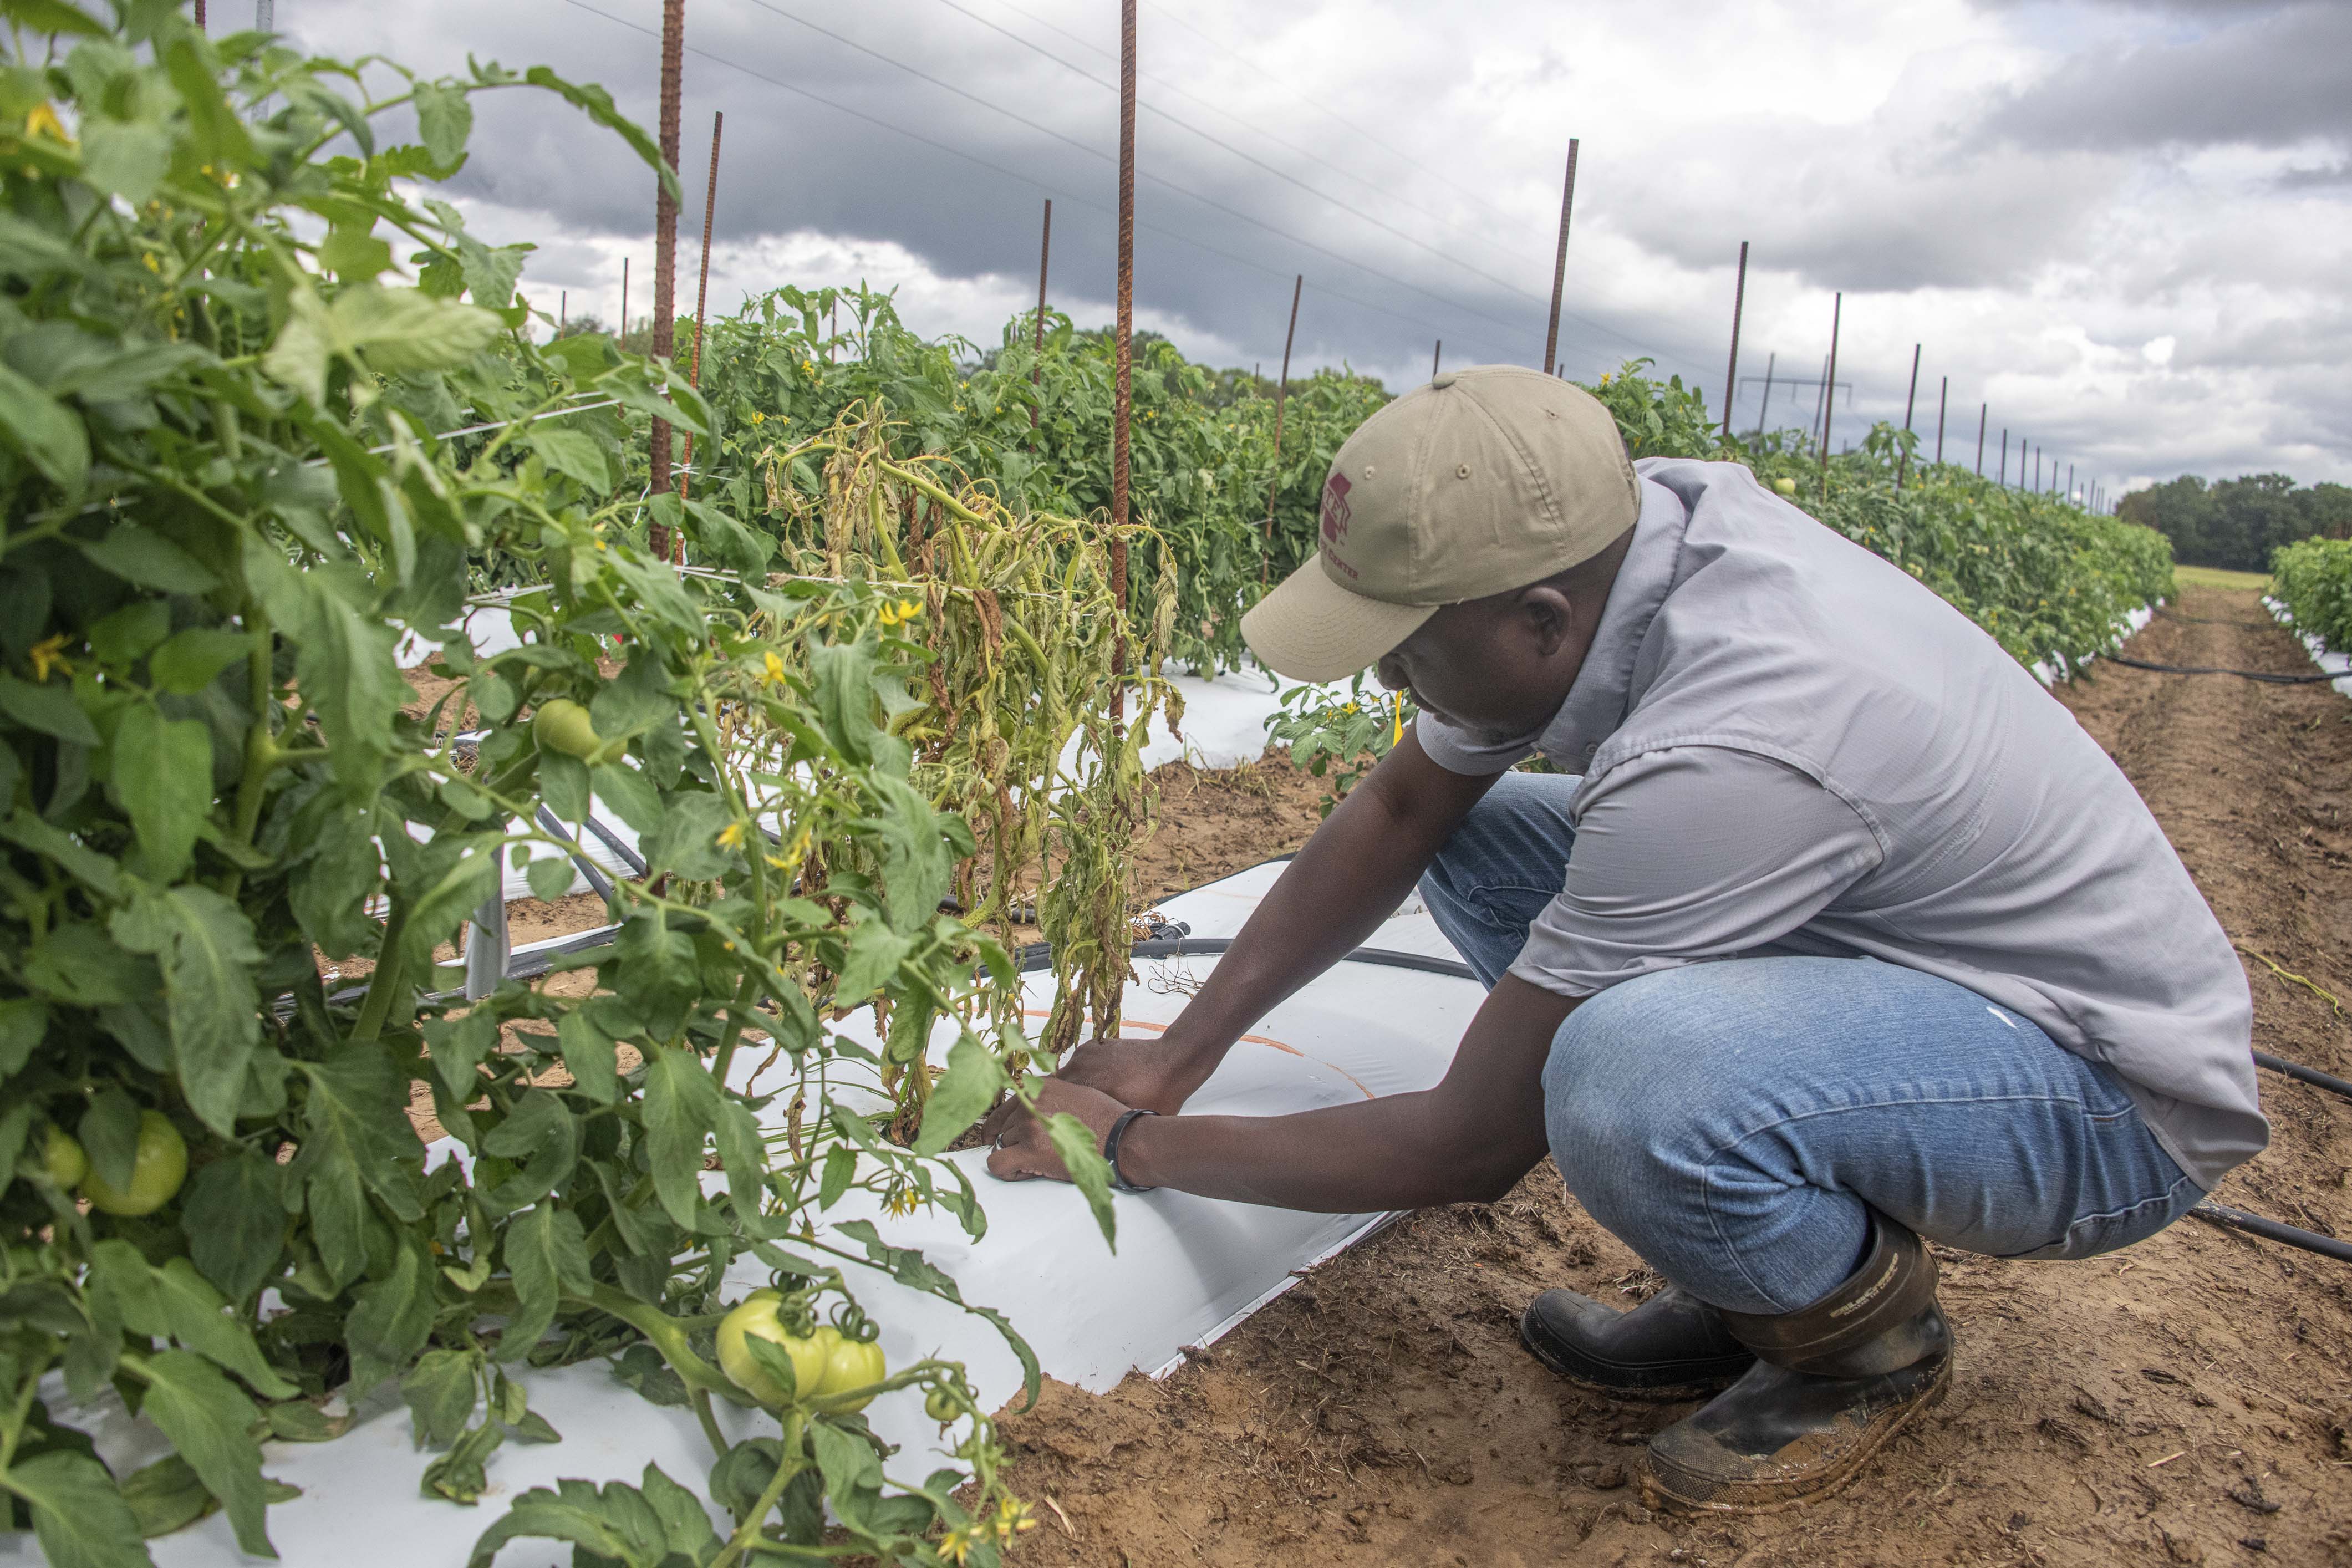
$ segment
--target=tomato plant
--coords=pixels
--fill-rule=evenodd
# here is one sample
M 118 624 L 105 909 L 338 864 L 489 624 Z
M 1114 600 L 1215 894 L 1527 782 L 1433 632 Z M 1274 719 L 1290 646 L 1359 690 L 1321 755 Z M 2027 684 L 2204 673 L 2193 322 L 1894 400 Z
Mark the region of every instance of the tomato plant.
M 1150 813 L 1136 754 L 1160 703 L 1173 579 L 1146 573 L 1130 617 L 1111 590 L 1108 526 L 1007 509 L 947 463 L 892 457 L 897 425 L 880 399 L 775 462 L 820 470 L 782 529 L 719 498 L 639 497 L 625 477 L 646 417 L 713 439 L 715 418 L 681 376 L 591 336 L 542 343 L 520 281 L 527 247 L 488 247 L 428 188 L 464 162 L 475 93 L 526 88 L 556 93 L 659 165 L 600 90 L 485 64 L 446 80 L 305 57 L 253 33 L 209 38 L 166 0 L 122 0 L 106 23 L 61 0 L 8 0 L 28 44 L 0 66 L 0 1489 L 52 1562 L 107 1568 L 148 1561 L 142 1541 L 220 1509 L 247 1552 L 270 1551 L 260 1436 L 318 1441 L 348 1424 L 327 1407 L 395 1384 L 423 1444 L 430 1495 L 474 1503 L 503 1443 L 556 1441 L 520 1371 L 604 1355 L 646 1397 L 691 1409 L 714 1448 L 706 1491 L 732 1524 L 687 1547 L 640 1539 L 645 1519 L 705 1517 L 668 1475 L 522 1494 L 479 1543 L 547 1535 L 627 1562 L 817 1550 L 831 1526 L 882 1561 L 989 1561 L 1026 1519 L 960 1365 L 880 1365 L 842 1268 L 865 1263 L 995 1323 L 1037 1377 L 1012 1328 L 869 1220 L 817 1221 L 854 1189 L 897 1215 L 930 1204 L 980 1233 L 975 1194 L 942 1152 L 1042 1049 L 1117 1013 L 1127 833 Z M 548 975 L 466 999 L 454 951 L 465 920 L 593 805 L 636 831 L 650 873 L 613 890 L 608 944 L 558 957 Z M 730 1286 L 749 1268 L 835 1322 L 848 1379 L 795 1393 L 766 1436 L 729 1443 L 713 1402 L 751 1399 L 711 1358 Z M 938 1392 L 975 1414 L 951 1470 L 902 1479 L 856 1409 L 873 1384 Z M 1068 994 L 1042 1046 L 1024 1036 L 1008 936 L 1016 889 L 1035 898 Z M 94 1408 L 116 1402 L 154 1424 L 173 1451 L 136 1474 L 111 1474 L 87 1433 Z M 454 628 L 469 607 L 508 610 L 521 646 L 482 656 Z M 416 701 L 394 657 L 404 637 L 436 646 L 444 698 Z M 1055 1129 L 1108 1231 L 1105 1173 L 1082 1127 Z M 644 551 L 649 521 L 685 538 L 687 571 Z M 531 887 L 551 899 L 570 885 L 562 859 L 530 862 Z M 413 110 L 420 142 L 381 146 L 374 125 Z M 411 1099 L 425 1098 L 450 1142 L 427 1155 Z M 1134 673 L 1119 724 L 1107 670 Z

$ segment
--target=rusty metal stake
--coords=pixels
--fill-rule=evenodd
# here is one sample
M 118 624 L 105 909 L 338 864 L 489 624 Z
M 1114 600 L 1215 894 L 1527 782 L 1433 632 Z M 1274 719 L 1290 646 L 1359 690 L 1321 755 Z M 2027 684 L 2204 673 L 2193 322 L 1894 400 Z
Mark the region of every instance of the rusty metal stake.
M 712 237 L 716 192 L 724 111 L 715 112 L 707 193 L 696 318 L 690 363 L 690 380 L 696 390 L 699 390 L 699 363 L 705 327 L 708 280 Z M 693 454 L 693 437 L 690 432 L 685 437 L 677 488 L 682 502 L 686 499 Z
M 1270 479 L 1264 532 L 1265 550 L 1261 560 L 1261 584 L 1267 580 L 1273 541 L 1274 510 L 1280 479 L 1280 459 L 1288 371 L 1303 282 L 1303 273 L 1296 278 L 1275 413 L 1273 464 L 1274 472 Z
M 1777 352 L 1768 353 L 1768 370 L 1762 404 L 1759 409 L 1759 424 L 1756 429 L 1756 439 L 1760 443 L 1765 428 L 1777 363 Z
M 1115 380 L 1111 564 L 1112 592 L 1120 617 L 1115 635 L 1111 695 L 1113 735 L 1123 735 L 1126 654 L 1124 615 L 1128 598 L 1128 553 L 1125 531 L 1129 517 L 1131 398 L 1132 395 L 1132 277 L 1135 216 L 1135 137 L 1137 98 L 1137 0 L 1121 0 L 1121 68 L 1116 300 Z
M 1442 339 L 1437 339 L 1434 343 L 1433 356 L 1432 380 L 1433 381 L 1439 373 L 1439 369 L 1442 359 Z
M 1568 153 L 1548 331 L 1542 365 L 1547 374 L 1552 374 L 1557 363 L 1557 348 L 1564 281 L 1564 271 L 1569 242 L 1573 195 L 1580 145 L 1579 139 L 1571 138 Z
M 677 209 L 670 179 L 657 179 L 656 222 L 656 268 L 650 354 L 660 361 L 669 358 L 674 347 L 676 235 Z M 680 158 L 679 114 L 681 91 L 684 0 L 665 0 L 661 60 L 659 147 L 667 169 L 674 174 Z M 649 445 L 649 494 L 663 494 L 671 484 L 671 427 L 658 417 L 652 422 Z M 668 560 L 671 543 L 667 527 L 656 522 L 648 530 L 648 547 L 656 558 Z
M 1732 419 L 1737 384 L 1737 369 L 1744 299 L 1745 274 L 1747 269 L 1749 242 L 1743 240 L 1740 245 L 1735 296 L 1735 305 L 1727 385 L 1727 395 L 1723 421 L 1724 440 L 1727 443 L 1733 439 Z
M 1912 431 L 1915 407 L 1917 378 L 1922 345 L 1915 342 L 1915 352 L 1906 402 L 1906 419 L 1904 428 L 1906 435 Z M 1902 490 L 1907 473 L 1907 462 L 1908 449 L 1906 446 L 1901 453 L 1898 464 L 1897 490 Z
M 194 0 L 194 19 L 200 31 L 206 30 L 206 0 Z
M 1989 403 L 1980 403 L 1979 432 L 1975 466 L 1975 476 L 1981 478 L 1982 459 L 1985 448 L 1987 423 L 1989 416 Z
M 1939 466 L 1944 462 L 1944 441 L 1948 406 L 1948 375 L 1940 379 L 1939 387 L 1938 421 L 1935 462 Z
M 630 259 L 625 256 L 621 292 L 621 312 L 616 342 L 623 353 L 627 352 L 627 314 L 629 292 L 629 278 Z
M 1040 417 L 1042 396 L 1042 361 L 1044 331 L 1047 297 L 1047 280 L 1050 254 L 1051 199 L 1045 198 L 1044 207 L 1044 222 L 1041 244 L 1039 292 L 1034 334 L 1033 374 L 1032 437 L 1029 449 L 1034 453 Z
M 1826 372 L 1822 407 L 1822 434 L 1821 461 L 1820 496 L 1825 500 L 1830 469 L 1831 435 L 1833 412 L 1835 372 L 1842 315 L 1842 290 L 1834 296 L 1833 308 L 1832 338 Z

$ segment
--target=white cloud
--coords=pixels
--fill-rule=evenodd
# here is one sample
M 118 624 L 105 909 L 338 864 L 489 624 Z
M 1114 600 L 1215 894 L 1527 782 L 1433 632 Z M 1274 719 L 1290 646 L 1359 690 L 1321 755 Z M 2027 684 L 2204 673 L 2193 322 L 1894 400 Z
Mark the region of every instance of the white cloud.
M 2177 338 L 2169 333 L 2148 340 L 2142 345 L 2141 353 L 2146 362 L 2153 366 L 2163 367 L 2171 363 L 2178 343 Z

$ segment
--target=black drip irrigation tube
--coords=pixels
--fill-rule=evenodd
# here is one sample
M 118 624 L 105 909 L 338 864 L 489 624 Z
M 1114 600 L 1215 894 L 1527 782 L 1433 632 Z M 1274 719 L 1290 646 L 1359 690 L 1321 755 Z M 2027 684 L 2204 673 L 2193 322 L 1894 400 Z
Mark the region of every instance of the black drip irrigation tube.
M 2258 1067 L 2295 1079 L 2352 1100 L 2352 1081 L 2260 1051 L 2254 1051 L 2252 1057 Z
M 2352 1262 L 2352 1242 L 2293 1226 L 2208 1199 L 2189 1210 L 2189 1215 L 2219 1226 L 2233 1229 L 2342 1261 Z
M 2314 684 L 2348 679 L 2352 676 L 2325 673 L 2305 674 L 2284 674 L 2246 670 L 2218 667 L 2183 667 L 2141 660 L 2116 654 L 2100 656 L 2107 662 L 2129 668 L 2177 675 L 2227 675 L 2266 684 L 2285 685 Z

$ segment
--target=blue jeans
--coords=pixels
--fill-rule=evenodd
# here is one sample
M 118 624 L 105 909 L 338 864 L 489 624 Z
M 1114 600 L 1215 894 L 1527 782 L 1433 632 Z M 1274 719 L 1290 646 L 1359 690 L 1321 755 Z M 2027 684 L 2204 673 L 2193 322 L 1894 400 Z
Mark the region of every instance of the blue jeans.
M 2204 1195 L 2156 1141 L 2112 1070 L 2060 1047 L 2029 1020 L 1954 983 L 1874 959 L 1761 956 L 1693 964 L 1630 980 L 1583 1001 L 1558 1030 L 1542 1079 L 1549 1147 L 1569 1188 L 1591 1215 L 1668 1279 L 1716 1306 L 1755 1314 L 1795 1311 L 1844 1281 L 1858 1262 L 1872 1207 L 1937 1243 L 2000 1258 L 2073 1259 L 2125 1247 L 2164 1228 Z M 1559 890 L 1575 837 L 1567 814 L 1575 777 L 1506 774 L 1448 840 L 1420 885 L 1436 921 L 1490 987 L 1516 959 L 1531 922 Z

